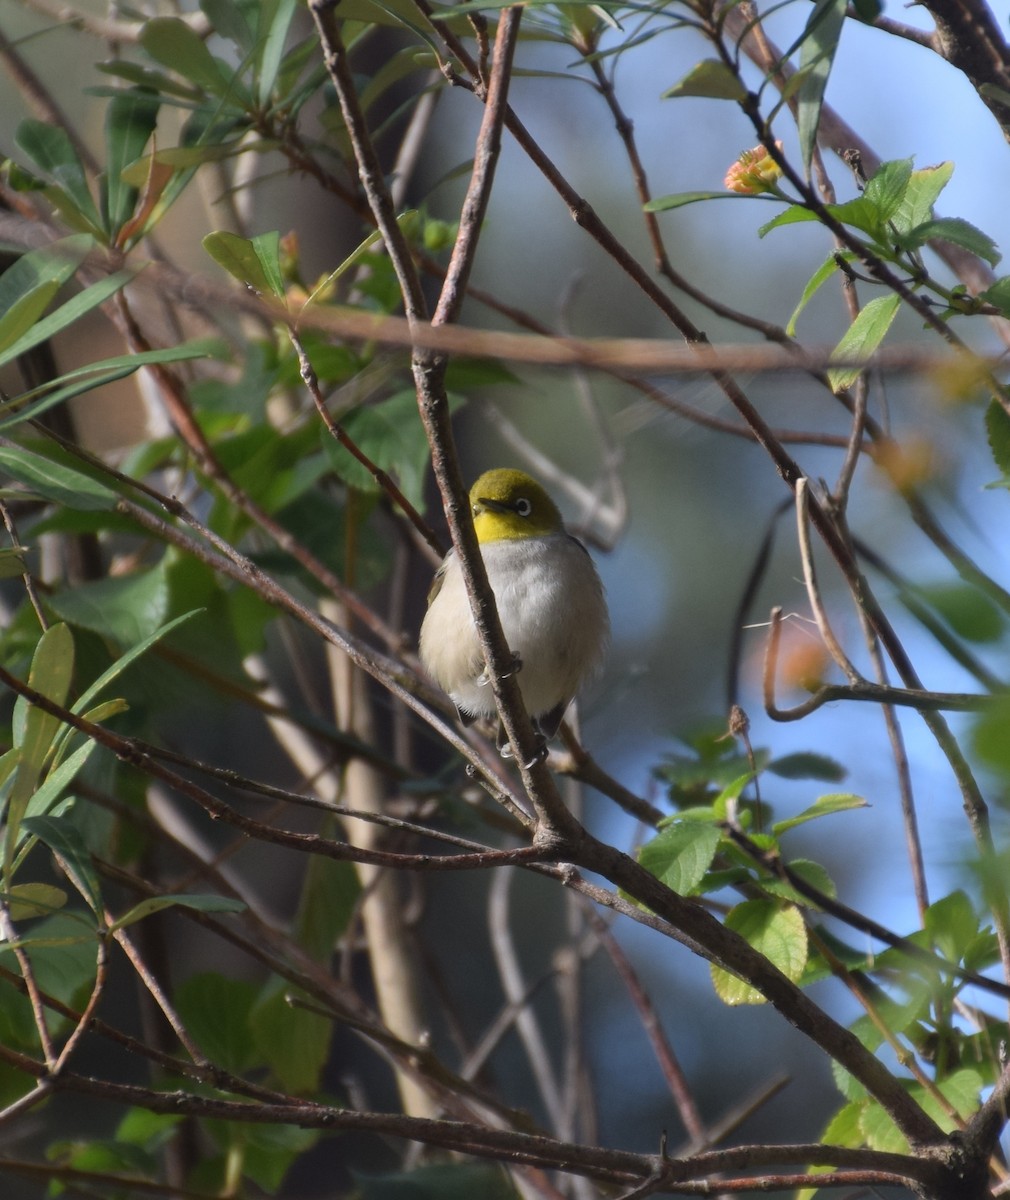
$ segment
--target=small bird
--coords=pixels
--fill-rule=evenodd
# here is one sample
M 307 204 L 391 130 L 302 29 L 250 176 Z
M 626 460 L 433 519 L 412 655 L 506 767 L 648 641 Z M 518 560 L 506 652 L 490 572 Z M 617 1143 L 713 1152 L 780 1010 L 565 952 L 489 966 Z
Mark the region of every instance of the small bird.
M 470 505 L 477 537 L 507 642 L 516 660 L 521 695 L 543 745 L 556 734 L 568 706 L 580 686 L 599 665 L 609 638 L 609 619 L 601 582 L 586 548 L 565 530 L 560 512 L 544 488 L 529 475 L 516 469 L 493 469 L 480 476 L 470 491 Z M 453 701 L 462 722 L 495 717 L 496 709 L 458 558 L 451 549 L 435 575 L 419 637 L 419 654 L 426 669 Z M 505 758 L 512 754 L 500 725 L 497 744 Z

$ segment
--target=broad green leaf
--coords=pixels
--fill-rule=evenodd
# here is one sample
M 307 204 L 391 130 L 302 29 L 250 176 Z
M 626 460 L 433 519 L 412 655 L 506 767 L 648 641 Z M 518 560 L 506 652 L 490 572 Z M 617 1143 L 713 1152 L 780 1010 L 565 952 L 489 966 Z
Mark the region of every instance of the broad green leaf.
M 96 931 L 92 922 L 84 920 L 79 912 L 65 909 L 44 918 L 25 933 L 22 942 L 31 947 L 32 967 L 41 991 L 72 1007 L 78 1007 L 91 988 L 96 974 Z M 8 957 L 3 965 L 11 966 L 12 951 L 4 949 L 0 954 Z
M 842 1146 L 852 1148 L 862 1147 L 863 1137 L 860 1120 L 864 1103 L 857 1101 L 846 1104 L 831 1120 L 822 1134 L 821 1143 L 825 1145 Z M 822 1190 L 818 1188 L 804 1188 L 797 1192 L 795 1200 L 812 1200 Z M 808 1166 L 808 1173 L 817 1174 L 832 1172 L 834 1168 L 821 1165 Z M 822 1193 L 828 1197 L 833 1194 L 834 1188 Z
M 214 95 L 225 96 L 231 89 L 231 83 L 222 65 L 212 55 L 202 38 L 183 20 L 171 16 L 144 21 L 141 26 L 140 41 L 145 51 L 156 61 L 176 71 L 185 80 L 195 83 Z
M 276 231 L 249 240 L 226 231 L 216 231 L 205 236 L 202 242 L 203 247 L 214 260 L 234 277 L 260 293 L 280 297 L 285 294 L 278 258 L 279 235 Z
M 746 940 L 750 946 L 764 956 L 790 979 L 795 982 L 802 976 L 808 955 L 807 932 L 801 912 L 794 906 L 775 901 L 758 899 L 745 901 L 731 909 L 724 924 Z M 712 965 L 711 970 L 713 985 L 721 1000 L 728 1005 L 765 1003 L 765 998 L 760 992 L 738 977 L 719 967 Z
M 773 833 L 777 838 L 790 829 L 812 820 L 835 813 L 848 811 L 869 806 L 863 797 L 849 793 L 832 793 L 819 797 L 812 805 L 796 816 L 775 823 L 772 828 Z
M 985 418 L 986 430 L 989 446 L 996 466 L 1004 478 L 1010 479 L 1010 414 L 997 399 L 992 399 L 988 405 Z
M 977 588 L 962 581 L 956 581 L 941 584 L 927 585 L 919 589 L 926 600 L 958 635 L 968 641 L 985 644 L 996 642 L 1001 638 L 1005 629 L 1005 616 L 990 598 Z
M 122 171 L 141 156 L 156 126 L 161 98 L 146 89 L 132 88 L 119 92 L 109 103 L 106 110 L 105 132 L 107 152 L 106 176 L 104 182 L 104 197 L 107 226 L 113 236 L 132 215 L 137 199 L 137 189 L 123 181 Z
M 361 893 L 361 883 L 353 864 L 329 859 L 319 855 L 312 855 L 305 872 L 295 925 L 298 944 L 318 962 L 328 962 L 338 939 L 345 932 Z
M 768 765 L 767 770 L 783 778 L 794 779 L 811 779 L 823 782 L 840 782 L 847 774 L 845 767 L 836 760 L 824 755 L 811 752 L 797 752 L 772 760 Z
M 740 80 L 724 62 L 716 59 L 705 59 L 696 64 L 680 81 L 662 94 L 660 98 L 697 97 L 742 101 L 746 96 L 746 90 Z
M 903 234 L 919 226 L 931 218 L 934 204 L 950 179 L 954 169 L 954 163 L 949 161 L 930 167 L 912 171 L 902 200 L 891 219 L 896 230 Z
M 805 859 L 797 859 L 789 862 L 789 869 L 804 882 L 815 888 L 826 896 L 834 898 L 837 894 L 837 889 L 827 870 L 821 864 Z M 817 906 L 814 902 L 786 880 L 774 878 L 770 880 L 762 880 L 762 888 L 770 894 L 805 907 Z
M 258 994 L 258 987 L 250 981 L 227 978 L 216 973 L 207 972 L 191 976 L 176 988 L 176 1006 L 184 1025 L 208 1058 L 233 1072 L 243 1072 L 260 1060 L 249 1026 L 249 1019 Z
M 804 169 L 808 174 L 816 140 L 824 94 L 839 41 L 846 10 L 846 0 L 818 0 L 806 23 L 801 50 L 800 67 L 803 77 L 797 95 L 797 127 Z
M 687 821 L 677 821 L 666 827 L 654 838 L 640 848 L 638 855 L 640 863 L 675 892 L 686 896 L 693 893 L 705 876 L 715 856 L 721 837 L 718 825 Z
M 94 913 L 100 914 L 102 910 L 101 893 L 97 874 L 93 866 L 90 854 L 76 826 L 66 817 L 47 816 L 26 817 L 23 822 L 24 829 L 43 843 L 55 854 L 83 896 Z
M 273 980 L 266 987 L 264 997 L 257 1003 L 250 1016 L 250 1028 L 259 1053 L 267 1063 L 285 1091 L 295 1094 L 310 1094 L 319 1090 L 322 1072 L 327 1061 L 334 1022 L 317 1013 L 290 1003 L 286 995 L 289 987 L 284 980 Z
M 887 333 L 900 307 L 900 298 L 895 294 L 888 294 L 871 299 L 861 310 L 832 353 L 832 359 L 849 361 L 858 364 L 832 368 L 828 371 L 828 378 L 833 391 L 838 394 L 851 386 L 859 376 L 863 368 L 859 365 L 871 356 L 880 345 Z
M 0 367 L 13 361 L 35 346 L 51 338 L 58 332 L 74 323 L 88 312 L 102 304 L 136 276 L 138 269 L 127 269 L 115 273 L 84 289 L 47 316 L 38 321 L 14 342 L 0 351 Z
M 27 488 L 31 493 L 74 510 L 101 511 L 112 509 L 116 500 L 115 494 L 88 476 L 71 468 L 14 446 L 0 446 L 0 470 Z
M 114 931 L 127 927 L 153 914 L 171 907 L 181 907 L 205 913 L 237 913 L 245 910 L 246 906 L 243 902 L 228 897 L 210 894 L 206 895 L 178 894 L 150 897 L 138 903 L 111 924 L 110 929 Z
M 49 915 L 64 906 L 68 898 L 66 892 L 55 886 L 40 882 L 13 885 L 9 894 L 4 897 L 9 905 L 11 918 L 15 922 Z
M 995 267 L 1002 256 L 993 239 L 966 220 L 959 218 L 935 218 L 917 226 L 902 238 L 902 244 L 914 248 L 925 245 L 929 241 L 936 239 L 948 242 L 966 249 Z
M 956 889 L 951 893 L 930 905 L 925 916 L 925 928 L 932 942 L 943 955 L 954 962 L 959 962 L 965 949 L 979 932 L 979 920 L 971 901 L 964 891 Z
M 97 231 L 102 230 L 102 223 L 88 184 L 86 174 L 68 133 L 63 129 L 35 119 L 25 119 L 15 133 L 15 143 L 45 175 L 49 177 L 65 194 L 86 225 Z
M 993 285 L 981 293 L 979 299 L 988 302 L 998 309 L 1006 316 L 1010 316 L 1010 276 L 1003 276 L 995 281 Z
M 73 625 L 90 630 L 113 640 L 120 646 L 129 647 L 148 640 L 162 628 L 168 616 L 170 597 L 165 565 L 116 577 L 111 577 L 79 585 L 74 589 L 51 597 L 52 607 L 62 619 Z
M 28 570 L 24 556 L 28 548 L 24 547 L 17 548 L 6 548 L 0 549 L 0 580 L 24 575 Z
M 867 182 L 863 194 L 863 199 L 875 210 L 879 224 L 878 228 L 883 229 L 901 209 L 909 188 L 912 176 L 913 162 L 912 158 L 884 162 Z

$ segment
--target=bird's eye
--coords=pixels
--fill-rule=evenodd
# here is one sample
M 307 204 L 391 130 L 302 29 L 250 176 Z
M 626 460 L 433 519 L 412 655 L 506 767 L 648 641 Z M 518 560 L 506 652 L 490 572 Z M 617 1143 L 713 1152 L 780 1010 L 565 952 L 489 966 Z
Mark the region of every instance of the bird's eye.
M 529 517 L 532 511 L 532 506 L 530 501 L 524 497 L 519 497 L 516 501 L 514 506 L 516 513 L 522 517 Z

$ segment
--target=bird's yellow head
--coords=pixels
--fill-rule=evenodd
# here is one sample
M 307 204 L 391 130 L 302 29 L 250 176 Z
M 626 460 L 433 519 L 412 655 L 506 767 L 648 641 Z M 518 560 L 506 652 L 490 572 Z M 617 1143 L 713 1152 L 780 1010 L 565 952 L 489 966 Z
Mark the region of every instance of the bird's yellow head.
M 486 472 L 477 479 L 470 492 L 471 510 L 479 543 L 543 536 L 563 529 L 562 517 L 556 505 L 541 485 L 524 472 L 513 469 L 496 469 Z

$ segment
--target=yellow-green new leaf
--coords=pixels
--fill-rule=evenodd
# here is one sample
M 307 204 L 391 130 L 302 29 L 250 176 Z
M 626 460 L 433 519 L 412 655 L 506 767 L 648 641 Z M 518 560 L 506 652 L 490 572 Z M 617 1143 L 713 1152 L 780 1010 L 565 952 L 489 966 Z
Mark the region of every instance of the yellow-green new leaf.
M 808 957 L 807 931 L 801 912 L 793 905 L 758 899 L 743 902 L 732 909 L 726 919 L 725 925 L 739 934 L 754 948 L 795 983 L 801 977 Z M 755 988 L 730 972 L 713 965 L 711 969 L 712 982 L 718 995 L 727 1005 L 762 1004 L 766 998 Z

